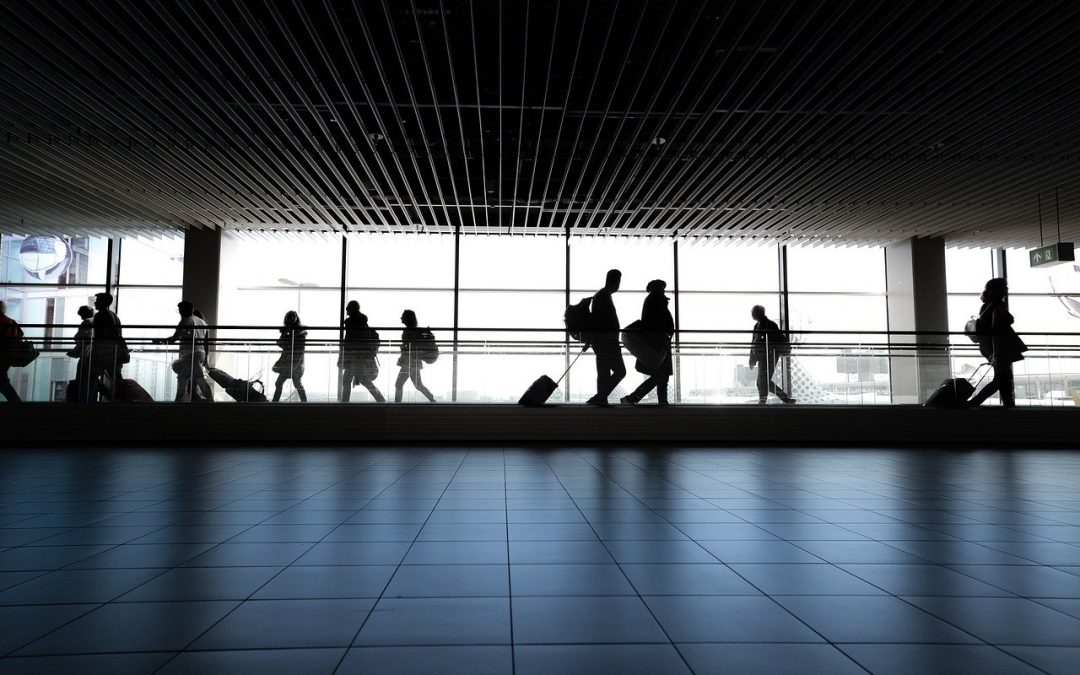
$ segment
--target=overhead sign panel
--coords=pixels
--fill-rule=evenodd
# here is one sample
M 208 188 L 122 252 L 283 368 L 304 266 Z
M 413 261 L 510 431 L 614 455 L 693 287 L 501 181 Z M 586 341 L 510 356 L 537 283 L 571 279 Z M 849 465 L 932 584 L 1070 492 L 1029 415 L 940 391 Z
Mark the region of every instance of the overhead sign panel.
M 1029 260 L 1031 268 L 1052 265 L 1062 262 L 1071 262 L 1075 260 L 1073 243 L 1061 242 L 1044 246 L 1029 251 Z

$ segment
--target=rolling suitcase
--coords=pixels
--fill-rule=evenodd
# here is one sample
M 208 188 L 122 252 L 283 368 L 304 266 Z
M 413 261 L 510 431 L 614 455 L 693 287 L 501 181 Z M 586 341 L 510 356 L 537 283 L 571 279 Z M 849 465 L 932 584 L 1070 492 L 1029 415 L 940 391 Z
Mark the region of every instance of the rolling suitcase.
M 116 400 L 119 402 L 153 402 L 153 399 L 147 391 L 139 384 L 135 380 L 129 379 L 121 379 L 116 388 Z
M 987 369 L 974 385 L 968 378 L 951 378 L 944 381 L 928 398 L 924 404 L 925 407 L 949 407 L 956 408 L 963 407 L 967 401 L 974 394 L 976 389 L 990 371 Z M 972 378 L 986 367 L 990 367 L 988 363 L 979 366 L 972 374 Z
M 557 381 L 544 374 L 532 383 L 528 388 L 519 401 L 519 405 L 528 406 L 542 406 L 556 389 L 559 383 L 568 373 L 586 349 L 583 349 L 574 359 L 567 369 Z

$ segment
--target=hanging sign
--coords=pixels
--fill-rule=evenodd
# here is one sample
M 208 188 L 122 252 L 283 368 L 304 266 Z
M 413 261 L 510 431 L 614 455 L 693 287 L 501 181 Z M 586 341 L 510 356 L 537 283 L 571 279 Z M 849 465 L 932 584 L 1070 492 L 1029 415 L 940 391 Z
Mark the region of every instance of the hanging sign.
M 1073 243 L 1063 242 L 1043 246 L 1033 250 L 1029 251 L 1029 260 L 1031 268 L 1052 265 L 1062 262 L 1071 262 L 1075 260 Z

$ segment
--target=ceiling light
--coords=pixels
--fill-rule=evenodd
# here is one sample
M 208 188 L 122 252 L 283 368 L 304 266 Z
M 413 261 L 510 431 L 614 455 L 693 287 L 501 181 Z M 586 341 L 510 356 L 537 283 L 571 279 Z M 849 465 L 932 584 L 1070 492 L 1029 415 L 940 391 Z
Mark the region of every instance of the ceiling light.
M 659 137 L 655 137 L 651 140 L 651 144 L 658 146 L 663 145 L 667 143 L 667 139 L 662 137 L 657 136 Z

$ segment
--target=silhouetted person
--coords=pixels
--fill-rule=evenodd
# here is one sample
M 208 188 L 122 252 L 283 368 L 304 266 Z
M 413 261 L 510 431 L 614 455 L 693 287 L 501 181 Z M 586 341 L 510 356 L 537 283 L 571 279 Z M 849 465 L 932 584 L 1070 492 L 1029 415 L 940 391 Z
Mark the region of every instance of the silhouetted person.
M 767 317 L 763 306 L 757 304 L 752 308 L 751 315 L 756 322 L 753 330 L 749 364 L 751 368 L 758 366 L 757 381 L 759 404 L 766 404 L 769 392 L 773 393 L 785 403 L 795 403 L 795 399 L 792 398 L 772 381 L 776 365 L 780 357 L 779 350 L 788 343 L 778 325 Z
M 97 400 L 96 386 L 92 386 L 90 381 L 89 366 L 91 361 L 90 350 L 92 342 L 94 309 L 84 304 L 78 308 L 77 313 L 82 320 L 73 338 L 73 348 L 67 352 L 68 356 L 77 359 L 73 397 L 69 396 L 69 401 L 75 401 L 84 402 Z
M 993 278 L 987 281 L 980 297 L 982 304 L 976 323 L 976 331 L 980 352 L 993 367 L 994 375 L 990 383 L 968 401 L 968 405 L 977 406 L 995 393 L 999 394 L 1002 405 L 1006 407 L 1015 407 L 1014 381 L 1012 364 L 1024 358 L 1022 353 L 1028 349 L 1012 327 L 1014 318 L 1007 308 L 1008 286 L 1005 278 Z
M 307 397 L 301 381 L 304 371 L 304 361 L 307 333 L 302 324 L 297 312 L 290 310 L 284 315 L 283 323 L 277 343 L 283 352 L 271 369 L 278 374 L 272 401 L 276 402 L 280 400 L 284 383 L 291 379 L 298 396 L 302 402 L 307 402 Z
M 183 300 L 176 305 L 181 318 L 174 332 L 170 337 L 155 339 L 154 344 L 178 344 L 178 358 L 171 366 L 177 377 L 176 402 L 191 401 L 196 398 L 194 388 L 204 400 L 212 401 L 212 391 L 205 377 L 204 368 L 207 358 L 208 336 L 207 324 L 204 319 L 196 315 L 193 303 Z
M 591 304 L 590 333 L 590 343 L 595 353 L 597 374 L 597 393 L 585 403 L 592 405 L 608 405 L 608 397 L 618 384 L 627 374 L 620 347 L 619 335 L 620 325 L 613 301 L 612 294 L 618 291 L 621 283 L 621 272 L 615 268 L 607 272 L 605 286 L 594 295 Z
M 417 345 L 422 332 L 418 327 L 417 317 L 412 310 L 407 309 L 402 312 L 400 320 L 405 326 L 401 339 L 401 351 L 397 364 L 401 368 L 395 382 L 395 402 L 401 402 L 403 394 L 403 388 L 406 380 L 412 380 L 414 387 L 432 403 L 436 402 L 435 398 L 423 384 L 420 373 L 423 363 L 419 356 Z
M 4 396 L 5 400 L 10 403 L 21 402 L 21 399 L 9 379 L 9 370 L 12 366 L 11 356 L 25 337 L 18 323 L 6 315 L 7 307 L 5 302 L 0 301 L 0 395 Z
M 339 365 L 341 369 L 341 377 L 339 401 L 346 402 L 350 401 L 352 387 L 358 384 L 363 385 L 378 403 L 386 400 L 373 382 L 378 373 L 377 353 L 379 346 L 377 333 L 369 327 L 367 316 L 360 312 L 359 302 L 351 301 L 346 305 L 346 317 L 344 321 L 344 336 L 341 348 Z
M 107 393 L 110 400 L 116 400 L 116 388 L 121 376 L 122 366 L 130 360 L 130 354 L 122 334 L 122 326 L 117 314 L 110 309 L 114 298 L 109 292 L 95 293 L 94 306 L 96 310 L 92 321 L 93 333 L 90 353 L 89 378 L 89 387 L 95 387 L 99 381 L 104 384 L 104 376 L 108 375 L 108 386 Z
M 659 356 L 659 361 L 650 363 L 638 359 L 634 367 L 638 371 L 648 376 L 631 394 L 620 399 L 623 404 L 636 404 L 655 387 L 657 392 L 658 405 L 668 405 L 668 383 L 673 372 L 671 354 L 671 340 L 675 330 L 673 318 L 668 308 L 669 299 L 665 294 L 666 282 L 658 279 L 649 282 L 646 288 L 648 294 L 643 303 L 641 318 L 641 327 L 646 342 Z

